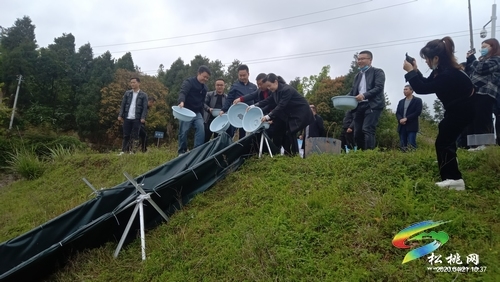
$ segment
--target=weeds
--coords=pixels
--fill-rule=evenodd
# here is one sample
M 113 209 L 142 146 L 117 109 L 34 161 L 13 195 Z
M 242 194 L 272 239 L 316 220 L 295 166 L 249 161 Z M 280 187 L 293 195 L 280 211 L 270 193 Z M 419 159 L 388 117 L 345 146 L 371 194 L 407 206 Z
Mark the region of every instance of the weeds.
M 10 158 L 7 162 L 10 170 L 15 173 L 20 175 L 27 180 L 31 180 L 39 178 L 45 171 L 45 167 L 43 162 L 36 154 L 33 150 L 27 150 L 25 147 L 20 149 L 15 149 L 14 153 L 8 153 Z

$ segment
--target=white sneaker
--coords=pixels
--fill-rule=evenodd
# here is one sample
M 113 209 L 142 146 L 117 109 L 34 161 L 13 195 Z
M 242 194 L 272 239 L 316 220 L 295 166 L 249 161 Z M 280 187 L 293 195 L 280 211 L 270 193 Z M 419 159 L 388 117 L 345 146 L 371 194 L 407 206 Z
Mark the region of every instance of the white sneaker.
M 471 148 L 467 150 L 469 151 L 480 151 L 486 149 L 486 146 L 484 145 L 482 145 L 475 148 Z
M 452 189 L 460 191 L 465 190 L 465 184 L 463 180 L 463 179 L 454 180 L 452 179 L 448 179 L 443 181 L 435 183 L 438 186 L 442 188 L 445 188 Z
M 121 152 L 117 155 L 120 156 L 124 154 L 123 150 L 122 152 Z

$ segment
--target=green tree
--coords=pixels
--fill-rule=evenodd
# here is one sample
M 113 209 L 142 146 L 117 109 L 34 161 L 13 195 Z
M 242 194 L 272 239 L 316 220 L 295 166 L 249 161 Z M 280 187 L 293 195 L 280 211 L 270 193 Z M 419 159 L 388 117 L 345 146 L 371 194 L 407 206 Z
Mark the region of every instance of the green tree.
M 420 117 L 422 119 L 431 122 L 433 121 L 433 119 L 429 109 L 429 106 L 424 102 L 423 101 L 422 109 L 422 113 Z
M 131 53 L 129 52 L 128 52 L 125 54 L 120 58 L 116 61 L 116 69 L 122 69 L 127 70 L 131 72 L 135 72 L 136 71 L 136 67 L 135 69 L 134 64 Z
M 226 74 L 226 91 L 228 91 L 231 85 L 237 81 L 238 79 L 238 67 L 243 63 L 237 59 L 236 59 L 228 66 Z
M 82 86 L 83 91 L 79 92 L 77 98 L 78 104 L 75 115 L 78 126 L 78 132 L 81 138 L 85 138 L 92 142 L 102 143 L 105 132 L 101 127 L 99 121 L 99 115 L 101 104 L 101 89 L 103 88 L 113 81 L 115 69 L 114 61 L 109 51 L 94 59 L 92 63 L 93 67 L 90 76 L 89 82 Z
M 303 90 L 303 88 L 301 82 L 301 78 L 299 77 L 294 78 L 296 79 L 291 80 L 288 84 L 296 90 L 301 94 L 304 95 Z
M 305 96 L 310 95 L 314 95 L 314 94 L 318 89 L 319 88 L 321 83 L 326 79 L 330 79 L 330 76 L 328 75 L 330 71 L 330 66 L 328 65 L 323 67 L 318 75 L 311 75 L 307 77 L 302 78 L 301 85 L 302 85 L 302 89 L 301 89 Z
M 35 27 L 32 23 L 30 18 L 26 16 L 21 19 L 17 19 L 12 27 L 8 28 L 1 28 L 0 39 L 0 52 L 2 55 L 2 60 L 0 66 L 1 79 L 6 85 L 2 88 L 8 98 L 15 92 L 17 75 L 22 75 L 26 78 L 33 74 L 35 69 L 36 59 L 38 55 L 37 49 L 37 45 L 35 37 Z M 25 88 L 21 88 L 19 97 L 26 96 Z M 13 99 L 12 98 L 9 105 L 13 105 Z
M 440 100 L 439 99 L 435 99 L 433 104 L 434 112 L 434 121 L 438 123 L 444 118 L 444 109 L 442 104 Z

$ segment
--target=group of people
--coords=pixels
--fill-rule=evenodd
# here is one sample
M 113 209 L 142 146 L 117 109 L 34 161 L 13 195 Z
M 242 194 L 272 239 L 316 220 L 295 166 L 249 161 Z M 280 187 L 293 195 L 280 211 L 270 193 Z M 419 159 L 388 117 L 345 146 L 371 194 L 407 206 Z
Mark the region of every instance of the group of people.
M 249 81 L 249 69 L 247 65 L 239 65 L 238 70 L 238 79 L 230 88 L 228 94 L 224 94 L 225 82 L 222 78 L 216 80 L 215 91 L 209 92 L 206 83 L 212 74 L 206 66 L 200 66 L 196 77 L 192 77 L 185 80 L 179 94 L 179 107 L 184 107 L 194 112 L 197 116 L 189 122 L 180 121 L 178 140 L 178 155 L 184 154 L 187 150 L 187 135 L 191 127 L 195 128 L 194 149 L 211 139 L 212 133 L 209 129 L 211 123 L 215 118 L 212 113 L 214 109 L 220 110 L 219 115 L 225 114 L 233 104 L 244 103 L 252 107 L 260 107 L 263 111 L 262 122 L 268 122 L 270 126 L 266 133 L 275 145 L 279 148 L 283 147 L 286 154 L 294 155 L 300 151 L 296 140 L 298 132 L 304 129 L 315 120 L 314 114 L 305 98 L 292 87 L 286 84 L 283 78 L 272 73 L 266 74 L 262 73 L 256 76 L 256 85 Z M 232 138 L 235 134 L 237 129 L 232 126 L 226 131 Z M 242 127 L 238 131 L 239 138 L 245 137 L 246 133 Z
M 444 117 L 439 124 L 439 131 L 435 143 L 438 164 L 442 181 L 436 183 L 437 186 L 460 190 L 465 189 L 465 185 L 458 167 L 457 156 L 457 141 L 464 132 L 471 134 L 493 133 L 492 112 L 497 115 L 497 129 L 500 110 L 500 103 L 498 87 L 500 83 L 500 49 L 498 41 L 494 38 L 486 40 L 482 43 L 481 55 L 477 60 L 473 53 L 467 53 L 467 63 L 459 64 L 454 54 L 455 48 L 454 43 L 450 37 L 429 41 L 420 51 L 420 55 L 432 71 L 426 79 L 419 70 L 416 61 L 410 62 L 405 59 L 403 69 L 408 73 L 404 76 L 408 82 L 403 91 L 405 97 L 399 101 L 396 112 L 401 149 L 405 151 L 416 148 L 416 136 L 419 129 L 418 119 L 422 112 L 422 100 L 413 94 L 436 94 L 445 109 Z M 206 84 L 211 76 L 208 66 L 200 66 L 196 76 L 184 80 L 179 95 L 179 107 L 185 107 L 197 115 L 190 121 L 179 121 L 178 150 L 179 156 L 187 151 L 187 135 L 191 127 L 195 128 L 194 148 L 210 140 L 212 133 L 208 127 L 215 117 L 212 113 L 215 109 L 220 109 L 219 115 L 225 114 L 232 105 L 243 102 L 252 107 L 260 107 L 263 113 L 262 121 L 270 124 L 267 134 L 278 148 L 283 147 L 286 154 L 294 155 L 299 152 L 297 140 L 298 134 L 303 139 L 310 137 L 324 136 L 324 128 L 322 119 L 316 112 L 315 105 L 310 105 L 305 98 L 279 76 L 273 73 L 256 75 L 256 85 L 249 81 L 249 67 L 241 64 L 238 68 L 238 80 L 231 86 L 228 94 L 224 94 L 225 82 L 221 77 L 215 81 L 215 91 L 209 92 Z M 357 57 L 359 72 L 355 77 L 349 95 L 354 96 L 358 103 L 356 108 L 345 113 L 341 134 L 342 148 L 374 149 L 376 145 L 375 134 L 381 114 L 385 107 L 384 87 L 386 78 L 383 70 L 372 66 L 373 54 L 369 51 L 361 51 Z M 129 139 L 139 133 L 147 115 L 147 95 L 139 89 L 139 79 L 134 77 L 131 81 L 132 90 L 125 92 L 118 120 L 123 120 L 124 136 L 122 154 L 130 145 Z M 235 128 L 231 127 L 226 131 L 232 138 L 236 132 Z M 239 139 L 245 136 L 245 131 L 239 128 Z

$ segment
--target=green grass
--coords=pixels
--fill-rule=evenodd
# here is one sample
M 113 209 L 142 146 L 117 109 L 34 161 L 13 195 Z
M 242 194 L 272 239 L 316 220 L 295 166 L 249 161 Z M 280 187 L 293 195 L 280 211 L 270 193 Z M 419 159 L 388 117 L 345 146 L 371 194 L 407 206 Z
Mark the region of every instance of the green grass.
M 305 281 L 494 281 L 500 276 L 500 177 L 500 147 L 495 147 L 479 152 L 459 151 L 459 161 L 468 190 L 462 192 L 439 189 L 432 183 L 439 181 L 435 153 L 428 144 L 423 144 L 418 151 L 410 153 L 369 151 L 337 156 L 317 155 L 305 159 L 285 157 L 250 159 L 237 171 L 233 173 L 171 217 L 170 222 L 146 232 L 147 261 L 141 262 L 139 239 L 124 248 L 116 260 L 111 256 L 118 242 L 111 242 L 101 248 L 83 251 L 71 259 L 65 267 L 51 277 L 51 281 Z M 164 150 L 155 150 L 145 154 L 128 155 L 121 159 L 113 155 L 76 155 L 62 162 L 54 161 L 41 178 L 31 181 L 20 180 L 0 191 L 0 240 L 12 238 L 87 200 L 90 191 L 80 179 L 85 176 L 96 187 L 111 187 L 125 180 L 120 171 L 127 171 L 133 175 L 141 174 L 175 156 Z M 447 232 L 451 239 L 434 253 L 445 256 L 459 252 L 464 262 L 467 254 L 478 253 L 481 265 L 487 267 L 486 273 L 438 273 L 427 271 L 428 263 L 422 258 L 402 265 L 403 258 L 408 251 L 393 247 L 391 241 L 396 233 L 413 223 L 426 220 L 452 220 L 434 230 Z

